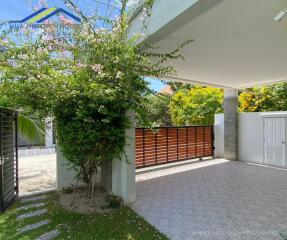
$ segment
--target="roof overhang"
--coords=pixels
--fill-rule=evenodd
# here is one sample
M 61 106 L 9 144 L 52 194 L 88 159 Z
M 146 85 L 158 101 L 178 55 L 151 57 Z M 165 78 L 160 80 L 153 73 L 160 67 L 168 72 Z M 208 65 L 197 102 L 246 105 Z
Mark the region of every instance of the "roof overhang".
M 274 17 L 281 11 L 287 8 L 287 1 L 280 0 L 168 0 L 155 0 L 151 17 L 148 22 L 146 33 L 148 37 L 145 41 L 159 47 L 159 51 L 166 52 L 174 49 L 187 39 L 194 39 L 193 43 L 182 50 L 185 60 L 177 60 L 170 63 L 176 68 L 178 73 L 176 77 L 164 76 L 164 78 L 177 81 L 232 88 L 244 88 L 257 85 L 268 84 L 287 80 L 287 17 L 280 22 L 275 22 Z M 133 19 L 131 32 L 139 32 L 141 24 L 140 13 Z

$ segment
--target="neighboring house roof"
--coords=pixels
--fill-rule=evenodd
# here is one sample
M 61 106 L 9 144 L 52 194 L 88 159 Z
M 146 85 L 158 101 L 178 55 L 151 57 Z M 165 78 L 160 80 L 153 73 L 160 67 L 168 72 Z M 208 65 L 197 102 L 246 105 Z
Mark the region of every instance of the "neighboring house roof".
M 163 94 L 172 95 L 174 92 L 171 87 L 170 85 L 167 85 L 159 91 L 158 94 Z

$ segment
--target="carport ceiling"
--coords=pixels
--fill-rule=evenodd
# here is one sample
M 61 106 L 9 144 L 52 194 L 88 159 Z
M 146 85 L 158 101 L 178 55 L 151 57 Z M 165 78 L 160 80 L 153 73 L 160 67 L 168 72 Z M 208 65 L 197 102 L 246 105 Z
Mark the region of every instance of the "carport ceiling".
M 287 0 L 221 0 L 209 7 L 207 3 L 212 1 L 199 0 L 198 2 L 168 23 L 154 34 L 150 36 L 149 41 L 160 47 L 161 50 L 168 51 L 173 49 L 180 43 L 188 39 L 194 39 L 193 43 L 182 52 L 187 60 L 172 62 L 178 72 L 176 80 L 202 83 L 224 87 L 241 88 L 287 80 L 287 17 L 280 22 L 276 22 L 274 18 L 278 13 L 287 7 Z

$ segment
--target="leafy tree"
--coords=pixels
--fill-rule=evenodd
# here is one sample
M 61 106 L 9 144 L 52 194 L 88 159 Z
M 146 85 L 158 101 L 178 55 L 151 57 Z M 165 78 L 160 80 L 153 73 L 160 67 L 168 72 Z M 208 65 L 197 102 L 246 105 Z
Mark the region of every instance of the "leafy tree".
M 207 87 L 193 86 L 190 90 L 186 89 L 182 89 L 176 92 L 173 96 L 170 105 L 170 111 L 172 118 L 173 124 L 178 125 L 197 125 L 214 124 L 214 114 L 222 112 L 223 96 L 223 91 L 220 89 Z
M 169 112 L 169 105 L 171 100 L 171 96 L 166 94 L 148 94 L 144 99 L 142 111 L 143 111 L 143 114 L 138 114 L 137 117 L 137 126 L 140 127 L 150 127 L 167 126 L 171 126 L 172 124 L 171 120 L 171 116 Z
M 287 83 L 285 82 L 283 83 L 278 83 L 271 86 L 272 94 L 272 110 L 275 111 L 286 111 L 287 109 Z
M 131 109 L 140 112 L 143 102 L 143 96 L 149 91 L 143 76 L 152 76 L 158 78 L 163 75 L 173 75 L 175 72 L 174 68 L 164 64 L 167 60 L 182 58 L 179 50 L 192 41 L 187 41 L 169 53 L 143 52 L 143 45 L 138 43 L 143 36 L 139 33 L 129 38 L 129 21 L 127 15 L 127 0 L 121 0 L 119 17 L 115 19 L 104 18 L 97 16 L 86 17 L 72 0 L 65 0 L 66 5 L 71 8 L 81 17 L 82 21 L 79 25 L 72 25 L 63 16 L 61 25 L 49 22 L 44 31 L 33 32 L 26 29 L 24 33 L 10 34 L 2 34 L 1 39 L 5 39 L 7 50 L 0 55 L 1 84 L 7 98 L 12 99 L 23 107 L 27 107 L 43 116 L 54 116 L 56 121 L 58 142 L 71 167 L 77 171 L 79 179 L 88 184 L 92 199 L 93 188 L 98 166 L 121 156 L 125 145 L 125 130 L 130 126 L 126 114 Z M 147 12 L 152 6 L 152 0 L 144 2 Z
M 241 93 L 240 93 L 239 98 L 239 102 L 240 108 L 239 106 L 239 111 L 244 112 L 261 112 L 268 111 L 274 109 L 274 101 L 272 89 L 269 87 L 263 87 L 261 88 L 253 88 L 247 89 Z

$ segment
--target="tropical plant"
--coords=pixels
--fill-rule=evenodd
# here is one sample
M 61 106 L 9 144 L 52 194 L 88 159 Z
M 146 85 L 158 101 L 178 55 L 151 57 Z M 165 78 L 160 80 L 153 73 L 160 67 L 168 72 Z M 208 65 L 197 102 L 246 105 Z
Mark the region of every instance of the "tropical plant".
M 18 115 L 18 131 L 21 135 L 27 142 L 32 143 L 36 142 L 40 144 L 40 145 L 44 145 L 45 141 L 45 129 L 44 125 L 42 121 L 36 118 L 31 116 L 27 116 L 24 114 L 20 112 Z
M 27 142 L 32 143 L 36 142 L 42 145 L 44 144 L 45 136 L 45 128 L 43 123 L 40 118 L 31 116 L 28 112 L 15 106 L 15 102 L 9 101 L 5 96 L 5 95 L 2 90 L 2 85 L 0 85 L 0 108 L 8 108 L 16 110 L 18 113 L 17 117 L 18 125 L 18 132 Z

